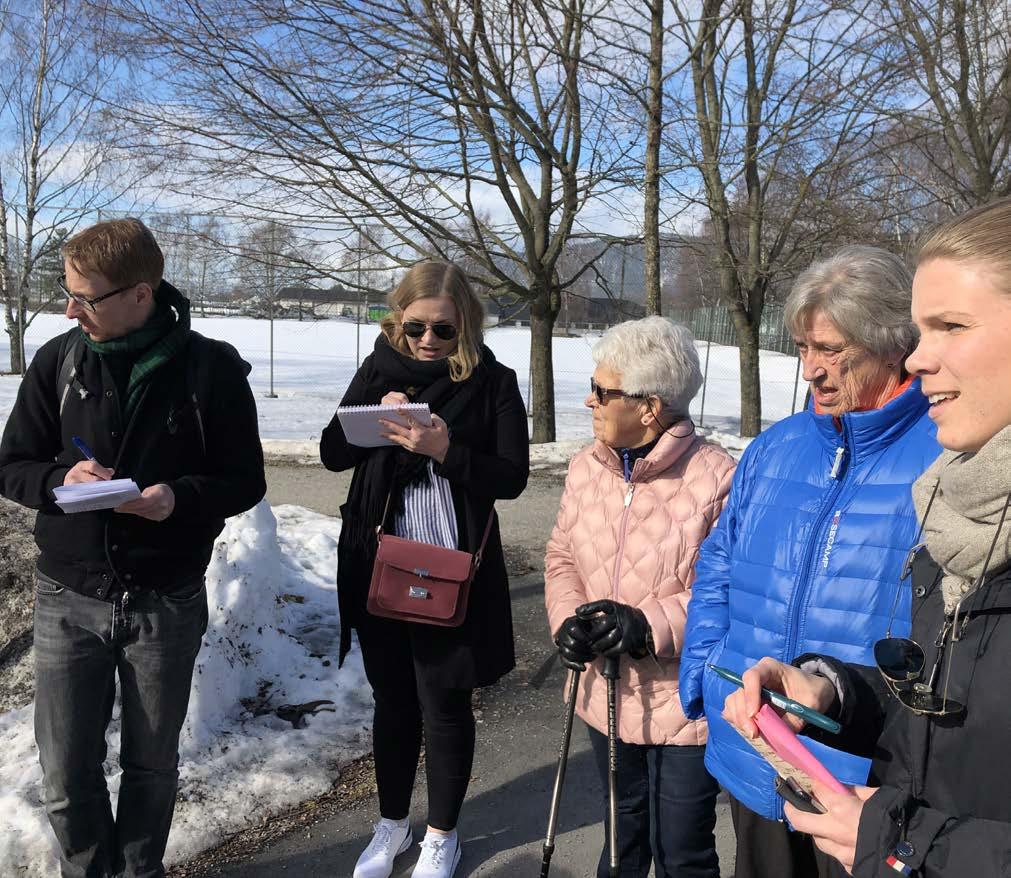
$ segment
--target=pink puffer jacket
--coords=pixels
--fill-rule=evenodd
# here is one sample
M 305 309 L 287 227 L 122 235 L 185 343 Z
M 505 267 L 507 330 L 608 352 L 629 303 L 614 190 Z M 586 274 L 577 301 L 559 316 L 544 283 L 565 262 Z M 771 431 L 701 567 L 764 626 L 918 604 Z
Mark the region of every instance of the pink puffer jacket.
M 730 488 L 735 462 L 726 451 L 692 434 L 674 435 L 688 425 L 683 423 L 663 436 L 646 458 L 637 461 L 626 484 L 618 454 L 600 441 L 578 452 L 571 462 L 557 522 L 546 548 L 545 597 L 551 633 L 584 602 L 610 598 L 642 609 L 650 625 L 658 659 L 622 659 L 617 704 L 618 734 L 623 742 L 642 744 L 704 744 L 708 735 L 705 720 L 687 721 L 678 699 L 678 665 L 698 549 L 717 520 Z M 603 734 L 607 730 L 606 681 L 599 675 L 599 659 L 582 675 L 576 707 L 578 715 Z

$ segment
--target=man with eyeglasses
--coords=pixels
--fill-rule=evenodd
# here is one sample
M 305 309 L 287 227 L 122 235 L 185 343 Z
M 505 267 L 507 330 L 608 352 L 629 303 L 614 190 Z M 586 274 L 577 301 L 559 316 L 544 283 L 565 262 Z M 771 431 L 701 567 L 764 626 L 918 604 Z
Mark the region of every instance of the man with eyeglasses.
M 152 233 L 136 218 L 98 223 L 67 240 L 62 249 L 66 271 L 59 283 L 67 297 L 66 316 L 78 325 L 39 348 L 26 374 L 0 444 L 0 494 L 38 511 L 34 535 L 39 548 L 35 601 L 36 729 L 48 815 L 60 847 L 62 876 L 164 876 L 162 860 L 176 799 L 179 736 L 186 714 L 194 665 L 209 618 L 203 577 L 225 518 L 253 507 L 266 492 L 255 405 L 246 377 L 249 369 L 231 346 L 191 331 L 188 300 L 162 277 L 164 259 Z M 133 478 L 142 495 L 114 509 L 65 514 L 54 502 L 54 487 L 108 480 L 114 476 Z M 102 767 L 118 675 L 121 700 L 121 783 L 114 815 Z

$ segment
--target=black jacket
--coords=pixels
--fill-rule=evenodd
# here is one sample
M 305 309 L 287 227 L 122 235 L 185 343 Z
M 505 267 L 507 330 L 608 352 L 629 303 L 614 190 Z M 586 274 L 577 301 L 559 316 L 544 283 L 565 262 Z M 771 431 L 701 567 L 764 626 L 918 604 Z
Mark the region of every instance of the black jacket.
M 1011 877 L 1011 763 L 1008 739 L 1011 729 L 1011 569 L 994 575 L 976 597 L 963 638 L 954 645 L 947 695 L 966 706 L 965 714 L 952 717 L 916 716 L 893 698 L 876 668 L 844 664 L 842 721 L 850 750 L 874 757 L 869 785 L 882 787 L 863 807 L 853 873 L 856 878 L 884 878 L 898 873 L 885 862 L 901 840 L 909 845 L 899 858 L 923 878 Z M 913 562 L 913 622 L 911 638 L 925 649 L 927 676 L 934 663 L 935 642 L 945 620 L 940 585 L 940 569 L 924 549 Z M 943 691 L 947 661 L 946 655 L 934 691 Z
M 38 511 L 34 534 L 40 550 L 38 569 L 71 590 L 108 601 L 124 590 L 145 588 L 168 592 L 204 574 L 225 518 L 249 509 L 265 495 L 263 460 L 254 401 L 246 377 L 248 369 L 231 346 L 192 333 L 186 349 L 154 374 L 130 423 L 125 425 L 115 382 L 102 358 L 80 341 L 80 371 L 60 415 L 60 374 L 65 352 L 79 330 L 75 329 L 46 343 L 36 354 L 24 378 L 0 444 L 0 495 Z M 115 469 L 116 477 L 133 477 L 141 490 L 156 483 L 168 483 L 175 495 L 174 511 L 160 523 L 107 510 L 66 515 L 55 505 L 52 489 L 61 485 L 68 470 L 83 458 L 72 442 L 73 435 L 85 440 L 101 464 Z M 194 375 L 201 376 L 207 387 L 187 387 Z M 200 369 L 187 362 L 193 357 L 207 358 Z
M 450 482 L 457 519 L 460 549 L 476 551 L 495 500 L 516 498 L 523 492 L 528 478 L 529 460 L 527 416 L 514 371 L 494 361 L 489 369 L 487 391 L 455 426 L 444 462 L 435 466 L 435 472 Z M 416 665 L 424 668 L 431 683 L 447 687 L 469 688 L 491 684 L 515 665 L 508 580 L 496 516 L 480 567 L 471 586 L 467 615 L 460 628 L 448 628 L 409 623 Z M 338 587 L 342 621 L 341 660 L 350 647 L 350 630 L 362 621 L 375 551 L 352 551 L 343 541 L 339 551 Z M 341 471 L 355 466 L 355 479 L 361 475 L 360 465 L 373 450 L 348 445 L 336 414 L 322 434 L 320 448 L 322 462 L 330 470 Z M 387 386 L 379 377 L 371 355 L 363 361 L 340 405 L 378 404 L 386 393 L 406 388 Z M 360 513 L 345 502 L 340 511 L 344 521 Z

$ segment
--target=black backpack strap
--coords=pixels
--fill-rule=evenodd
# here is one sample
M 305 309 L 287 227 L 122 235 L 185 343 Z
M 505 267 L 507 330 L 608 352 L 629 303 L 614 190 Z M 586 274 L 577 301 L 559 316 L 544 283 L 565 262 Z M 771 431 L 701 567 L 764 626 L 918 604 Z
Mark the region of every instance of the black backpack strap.
M 207 447 L 203 415 L 203 404 L 209 394 L 209 378 L 211 370 L 212 346 L 209 340 L 200 334 L 191 330 L 186 355 L 186 393 L 188 402 L 192 402 L 199 432 L 202 452 L 206 455 Z
M 84 347 L 82 339 L 79 334 L 73 334 L 65 350 L 57 382 L 57 388 L 59 407 L 59 414 L 61 418 L 69 394 L 76 381 L 82 360 Z
M 186 394 L 188 402 L 192 402 L 200 434 L 202 450 L 206 455 L 207 447 L 204 420 L 204 413 L 210 400 L 212 366 L 220 355 L 230 357 L 242 365 L 247 376 L 252 369 L 242 358 L 238 351 L 230 344 L 220 340 L 208 338 L 191 329 L 186 354 Z

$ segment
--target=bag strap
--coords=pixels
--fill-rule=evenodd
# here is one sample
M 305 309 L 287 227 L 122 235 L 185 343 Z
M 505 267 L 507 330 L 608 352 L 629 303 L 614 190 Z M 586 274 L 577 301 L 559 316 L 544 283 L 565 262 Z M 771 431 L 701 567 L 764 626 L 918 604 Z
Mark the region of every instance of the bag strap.
M 495 511 L 494 504 L 490 511 L 479 548 L 473 555 L 474 563 L 474 570 L 476 571 L 480 565 L 483 557 L 483 553 L 493 524 Z M 377 541 L 381 541 L 385 523 L 387 517 L 392 496 L 392 488 L 387 497 L 380 523 L 376 528 Z
M 83 344 L 80 337 L 74 337 L 70 342 L 65 351 L 60 370 L 57 383 L 57 391 L 59 395 L 59 415 L 61 419 L 68 396 L 76 378 L 80 365 L 81 355 L 83 351 Z
M 474 557 L 474 566 L 475 572 L 480 565 L 483 557 L 483 553 L 491 530 L 494 518 L 494 504 L 489 515 L 480 546 Z

